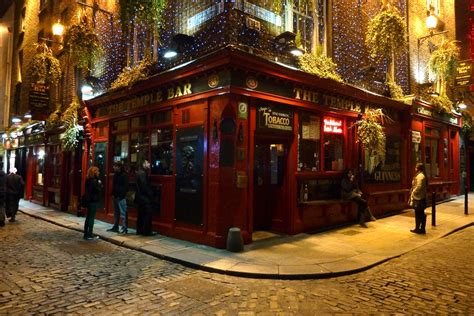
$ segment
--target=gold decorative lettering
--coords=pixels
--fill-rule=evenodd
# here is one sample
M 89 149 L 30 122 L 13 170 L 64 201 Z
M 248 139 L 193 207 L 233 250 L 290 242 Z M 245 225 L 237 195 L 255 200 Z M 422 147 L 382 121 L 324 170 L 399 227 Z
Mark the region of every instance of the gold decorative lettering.
M 188 83 L 184 85 L 183 88 L 183 95 L 193 94 L 192 93 L 191 88 L 191 86 L 192 88 L 191 83 Z
M 179 97 L 183 95 L 182 91 L 181 90 L 180 86 L 177 86 L 176 88 L 174 97 Z
M 295 99 L 299 99 L 297 100 L 301 99 L 301 97 L 302 89 L 298 88 L 294 88 L 295 98 Z
M 169 88 L 168 91 L 168 99 L 171 99 L 175 97 L 174 90 L 174 88 Z

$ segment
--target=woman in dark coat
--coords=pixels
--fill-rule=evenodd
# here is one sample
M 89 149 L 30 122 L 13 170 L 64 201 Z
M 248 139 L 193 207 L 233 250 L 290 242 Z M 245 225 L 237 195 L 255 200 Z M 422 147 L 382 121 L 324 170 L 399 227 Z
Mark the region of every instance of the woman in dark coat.
M 99 179 L 99 169 L 96 167 L 90 167 L 87 173 L 87 177 L 85 185 L 85 199 L 87 203 L 87 214 L 84 227 L 84 239 L 89 240 L 98 239 L 98 237 L 93 235 L 93 228 L 96 214 L 97 204 L 100 198 L 101 187 L 101 183 Z

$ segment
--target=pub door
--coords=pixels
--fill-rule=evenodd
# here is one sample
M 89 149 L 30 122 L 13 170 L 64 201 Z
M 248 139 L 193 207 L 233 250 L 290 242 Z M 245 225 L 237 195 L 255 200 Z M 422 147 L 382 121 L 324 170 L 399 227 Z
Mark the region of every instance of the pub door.
M 255 141 L 254 158 L 254 196 L 253 215 L 253 231 L 260 230 L 273 230 L 277 231 L 282 229 L 284 224 L 284 220 L 287 216 L 287 198 L 288 194 L 287 183 L 287 171 L 288 151 L 290 146 L 290 142 L 270 138 L 256 137 Z

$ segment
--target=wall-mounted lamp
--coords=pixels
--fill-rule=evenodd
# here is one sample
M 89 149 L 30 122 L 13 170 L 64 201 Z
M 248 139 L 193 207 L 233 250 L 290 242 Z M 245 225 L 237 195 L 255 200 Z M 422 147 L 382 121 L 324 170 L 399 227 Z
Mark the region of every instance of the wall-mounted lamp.
M 464 110 L 467 108 L 466 102 L 465 104 L 463 100 L 461 100 L 457 105 L 459 109 Z
M 24 114 L 24 118 L 29 120 L 30 119 L 32 118 L 32 114 L 29 112 L 28 112 Z
M 168 48 L 166 50 L 163 56 L 165 58 L 170 59 L 175 57 L 179 54 L 183 54 L 188 52 L 191 51 L 194 45 L 194 37 L 186 35 L 187 34 L 177 34 L 172 37 L 172 38 Z
M 295 41 L 296 37 L 295 33 L 288 31 L 286 31 L 275 37 L 275 42 L 277 46 L 280 50 L 288 52 L 294 56 L 299 56 L 303 55 L 304 51 L 296 45 Z
M 59 20 L 57 22 L 52 25 L 52 32 L 54 36 L 62 36 L 65 28 L 63 24 L 61 24 Z

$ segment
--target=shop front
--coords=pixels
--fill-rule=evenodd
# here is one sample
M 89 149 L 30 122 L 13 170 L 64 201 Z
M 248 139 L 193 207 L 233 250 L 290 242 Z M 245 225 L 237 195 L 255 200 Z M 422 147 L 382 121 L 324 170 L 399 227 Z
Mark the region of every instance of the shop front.
M 461 175 L 460 162 L 460 158 L 461 142 L 460 138 L 461 124 L 461 116 L 456 114 L 437 113 L 434 108 L 420 100 L 414 100 L 413 106 L 412 131 L 411 167 L 414 169 L 415 164 L 420 162 L 424 163 L 429 182 L 428 190 L 430 194 L 435 193 L 437 201 L 447 199 L 453 195 L 460 195 L 460 179 Z
M 112 222 L 113 212 L 110 197 L 113 161 L 124 161 L 130 177 L 128 200 L 130 223 L 134 226 L 136 214 L 133 198 L 135 172 L 144 158 L 151 162 L 150 176 L 156 195 L 152 227 L 161 234 L 221 248 L 225 247 L 228 228 L 239 227 L 246 243 L 251 242 L 256 232 L 261 230 L 292 234 L 317 230 L 352 222 L 356 217 L 356 207 L 340 199 L 340 184 L 344 170 L 350 168 L 357 171 L 362 188 L 376 216 L 405 208 L 411 180 L 410 159 L 411 132 L 410 105 L 366 92 L 352 86 L 318 78 L 232 49 L 225 49 L 177 69 L 151 78 L 128 90 L 120 90 L 86 101 L 92 125 L 91 163 L 99 166 L 106 188 L 98 217 Z M 387 136 L 387 148 L 384 162 L 371 158 L 356 140 L 356 129 L 353 125 L 367 110 L 381 107 L 389 118 L 383 126 Z

